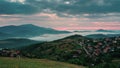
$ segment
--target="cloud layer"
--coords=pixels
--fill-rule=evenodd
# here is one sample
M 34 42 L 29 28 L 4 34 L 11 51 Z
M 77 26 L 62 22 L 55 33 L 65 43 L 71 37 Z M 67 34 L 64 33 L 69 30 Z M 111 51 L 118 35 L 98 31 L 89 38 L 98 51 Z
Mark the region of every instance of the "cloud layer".
M 115 29 L 120 30 L 120 0 L 0 0 L 0 25 L 10 25 L 14 24 L 18 25 L 21 24 L 25 24 L 29 23 L 41 26 L 46 27 L 52 28 L 60 30 L 71 30 L 88 29 Z
M 33 6 L 28 4 L 24 4 L 18 1 L 19 2 L 12 2 L 5 0 L 0 0 L 0 14 L 28 14 L 37 13 L 38 11 L 38 9 L 37 8 Z
M 79 17 L 61 17 L 57 16 L 57 14 L 41 13 L 38 14 L 30 15 L 1 15 L 0 18 L 0 23 L 1 21 L 0 25 L 13 25 L 28 24 L 28 23 L 38 25 L 43 27 L 52 28 L 59 30 L 77 30 L 84 29 L 82 30 L 87 29 L 89 30 L 94 29 L 109 29 L 116 30 L 120 30 L 120 17 L 115 16 L 113 16 L 117 14 L 107 14 L 107 16 L 101 15 L 105 17 L 95 18 L 90 18 L 89 17 L 87 18 L 83 16 L 87 16 L 91 16 L 87 14 L 88 15 L 83 15 L 82 17 L 78 18 Z M 107 17 L 108 16 L 110 17 Z
M 59 14 L 57 15 L 62 14 L 60 15 L 68 14 L 72 15 L 85 14 L 90 14 L 105 13 L 119 13 L 120 11 L 120 0 L 24 0 L 26 1 L 20 0 L 0 0 L 0 14 L 30 14 L 43 12 L 52 13 L 50 12 L 55 13 Z M 20 3 L 23 1 L 25 3 Z

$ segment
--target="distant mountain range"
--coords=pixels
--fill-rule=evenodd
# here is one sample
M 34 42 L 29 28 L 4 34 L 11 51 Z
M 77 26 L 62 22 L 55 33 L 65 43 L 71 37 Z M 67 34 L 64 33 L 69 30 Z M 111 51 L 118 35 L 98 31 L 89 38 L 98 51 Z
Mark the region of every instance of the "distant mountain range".
M 98 29 L 100 30 L 96 30 L 96 32 L 115 32 L 111 30 L 110 30 Z
M 13 39 L 0 40 L 0 48 L 17 48 L 30 45 L 33 44 L 40 43 L 40 41 L 36 41 L 27 39 L 19 39 L 11 38 Z
M 89 30 L 84 30 L 82 31 L 72 31 L 75 32 L 93 32 Z
M 0 32 L 0 38 L 8 37 L 12 37 L 12 35 L 10 34 Z
M 0 27 L 0 39 L 6 39 L 16 37 L 23 37 L 21 38 L 25 37 L 23 38 L 28 37 L 32 37 L 41 35 L 46 34 L 56 34 L 67 33 L 71 33 L 67 31 L 58 31 L 50 28 L 46 28 L 37 26 L 30 24 L 24 24 L 26 25 L 15 26 L 13 25 Z
M 95 31 L 93 30 L 78 30 L 72 32 L 114 32 L 119 31 L 120 32 L 119 30 L 109 30 L 100 29 L 96 30 Z
M 97 39 L 102 38 L 113 37 L 120 36 L 120 34 L 90 34 L 92 35 L 88 35 L 85 37 Z

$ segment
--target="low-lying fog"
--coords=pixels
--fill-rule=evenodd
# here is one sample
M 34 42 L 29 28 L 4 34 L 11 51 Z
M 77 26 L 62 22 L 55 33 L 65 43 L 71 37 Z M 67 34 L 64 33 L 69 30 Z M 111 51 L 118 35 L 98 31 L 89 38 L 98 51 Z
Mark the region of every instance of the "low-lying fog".
M 39 36 L 30 38 L 28 38 L 32 40 L 43 41 L 51 41 L 63 38 L 68 36 L 78 34 L 79 35 L 86 36 L 84 35 L 97 34 L 120 34 L 120 31 L 108 32 L 102 32 L 88 31 L 78 31 L 80 32 L 75 32 L 63 34 L 46 34 Z

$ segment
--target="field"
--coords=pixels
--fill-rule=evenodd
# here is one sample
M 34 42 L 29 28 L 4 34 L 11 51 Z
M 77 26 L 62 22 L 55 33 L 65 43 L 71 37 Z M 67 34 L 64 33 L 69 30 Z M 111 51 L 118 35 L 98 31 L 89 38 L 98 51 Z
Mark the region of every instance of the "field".
M 14 58 L 0 57 L 0 68 L 86 68 L 82 66 L 79 66 L 71 64 L 60 62 L 53 61 L 45 59 L 34 59 L 20 58 L 21 59 L 17 58 Z

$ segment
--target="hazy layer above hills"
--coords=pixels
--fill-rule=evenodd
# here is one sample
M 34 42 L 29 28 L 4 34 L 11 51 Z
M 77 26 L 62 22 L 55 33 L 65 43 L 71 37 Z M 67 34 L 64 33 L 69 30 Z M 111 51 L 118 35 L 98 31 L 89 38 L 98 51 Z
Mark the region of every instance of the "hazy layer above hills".
M 87 36 L 87 37 L 94 38 L 95 36 L 96 38 L 101 38 L 101 37 L 112 37 L 112 36 L 117 36 L 120 35 L 120 31 L 119 30 L 112 30 L 110 32 L 108 30 L 106 30 L 107 32 L 104 32 L 103 31 L 101 32 L 101 31 L 96 31 L 95 30 L 93 31 L 93 30 L 89 30 L 89 31 L 87 30 L 88 31 L 84 30 L 84 31 L 76 31 L 71 33 L 66 33 L 66 34 L 45 34 L 40 36 L 37 36 L 37 37 L 32 37 L 28 39 L 32 39 L 32 40 L 38 40 L 38 41 L 53 41 L 53 40 L 61 39 L 61 38 L 67 37 L 67 36 L 75 35 L 75 34 L 82 35 L 82 36 Z M 104 31 L 106 31 L 104 30 Z M 100 37 L 100 36 L 102 36 Z M 92 36 L 91 35 L 92 35 Z M 97 35 L 97 36 L 96 35 Z

